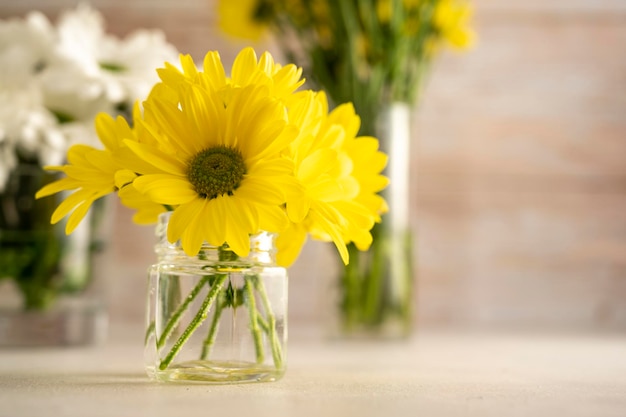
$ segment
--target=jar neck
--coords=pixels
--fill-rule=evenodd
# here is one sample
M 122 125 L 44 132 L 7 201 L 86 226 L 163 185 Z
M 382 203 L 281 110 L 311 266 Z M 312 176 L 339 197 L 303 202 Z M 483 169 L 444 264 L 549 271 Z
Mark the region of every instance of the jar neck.
M 189 256 L 184 252 L 180 241 L 172 243 L 167 240 L 167 229 L 172 212 L 161 213 L 155 231 L 157 242 L 155 246 L 155 251 L 160 261 L 172 261 L 176 260 L 188 262 L 200 263 L 204 265 L 209 264 L 217 264 L 235 267 L 244 267 L 252 265 L 259 265 L 270 266 L 275 265 L 275 258 L 276 250 L 274 242 L 275 240 L 275 235 L 267 232 L 261 232 L 250 236 L 250 251 L 248 256 L 243 257 L 238 255 L 231 250 L 227 244 L 219 246 L 211 245 L 205 242 L 201 247 L 197 255 Z

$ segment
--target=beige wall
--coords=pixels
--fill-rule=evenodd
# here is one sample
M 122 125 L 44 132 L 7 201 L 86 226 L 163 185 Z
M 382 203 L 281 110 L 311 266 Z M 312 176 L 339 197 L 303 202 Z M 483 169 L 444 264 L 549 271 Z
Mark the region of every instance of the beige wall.
M 416 277 L 416 319 L 420 326 L 525 327 L 555 329 L 626 329 L 626 3 L 622 1 L 594 0 L 531 2 L 476 0 L 476 22 L 480 40 L 477 49 L 466 55 L 446 54 L 437 64 L 419 110 L 415 111 L 414 128 L 412 208 L 418 239 L 416 254 L 420 268 Z M 227 42 L 214 26 L 212 0 L 102 0 L 91 2 L 105 14 L 110 32 L 122 35 L 138 27 L 159 27 L 180 50 L 200 59 L 208 49 L 219 49 L 227 64 L 242 45 Z M 107 276 L 107 292 L 115 319 L 142 319 L 145 268 L 152 262 L 152 229 L 131 225 L 128 212 L 120 208 L 114 228 L 114 243 L 100 272 Z M 291 321 L 320 320 L 327 280 L 323 276 L 335 265 L 328 246 L 316 244 L 307 247 L 304 255 L 291 270 Z M 19 15 L 30 9 L 40 9 L 55 18 L 59 11 L 76 3 L 68 0 L 11 0 L 0 3 L 0 17 Z

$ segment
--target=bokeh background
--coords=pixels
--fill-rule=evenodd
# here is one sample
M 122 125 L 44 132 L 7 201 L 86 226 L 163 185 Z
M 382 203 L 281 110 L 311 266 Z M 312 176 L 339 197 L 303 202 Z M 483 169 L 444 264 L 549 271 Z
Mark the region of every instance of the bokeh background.
M 482 329 L 524 329 L 556 331 L 626 331 L 626 0 L 555 0 L 549 1 L 475 0 L 475 26 L 480 42 L 470 53 L 445 53 L 435 64 L 429 83 L 413 119 L 411 215 L 417 232 L 414 323 L 418 328 L 447 327 Z M 227 66 L 246 43 L 225 38 L 216 25 L 215 0 L 93 0 L 89 3 L 105 15 L 108 31 L 121 37 L 138 28 L 160 28 L 179 50 L 200 60 L 208 50 L 218 50 Z M 146 268 L 154 261 L 152 228 L 133 225 L 128 210 L 113 206 L 114 221 L 106 260 L 98 270 L 113 322 L 143 321 Z M 329 307 L 326 300 L 337 265 L 332 246 L 311 242 L 290 272 L 290 325 L 322 322 Z M 54 21 L 61 11 L 76 6 L 77 0 L 1 0 L 0 18 L 23 16 L 30 10 L 40 10 Z M 276 56 L 280 56 L 270 40 L 254 44 L 257 51 L 269 50 Z

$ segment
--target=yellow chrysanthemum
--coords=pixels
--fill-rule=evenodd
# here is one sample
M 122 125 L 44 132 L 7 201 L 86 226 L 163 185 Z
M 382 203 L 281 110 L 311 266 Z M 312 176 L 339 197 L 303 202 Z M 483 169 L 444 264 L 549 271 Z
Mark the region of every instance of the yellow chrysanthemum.
M 286 207 L 291 226 L 278 236 L 278 263 L 289 265 L 296 259 L 308 234 L 317 239 L 331 241 L 335 244 L 343 260 L 347 265 L 349 258 L 346 243 L 357 240 L 360 247 L 367 247 L 371 242 L 369 231 L 379 216 L 380 205 L 371 204 L 372 194 L 380 188 L 380 183 L 371 185 L 373 177 L 377 180 L 384 165 L 376 164 L 367 171 L 362 162 L 372 159 L 371 146 L 366 146 L 362 153 L 353 142 L 361 140 L 355 138 L 360 122 L 351 105 L 341 105 L 328 115 L 328 101 L 324 93 L 300 95 L 300 100 L 290 111 L 290 115 L 301 128 L 300 136 L 293 144 L 289 151 L 295 163 L 294 174 L 298 183 L 288 194 Z M 359 170 L 355 171 L 355 161 L 359 161 Z
M 367 250 L 372 242 L 370 231 L 374 223 L 380 221 L 380 215 L 388 210 L 385 200 L 378 193 L 388 185 L 388 179 L 381 174 L 387 162 L 387 156 L 378 150 L 378 139 L 371 137 L 357 137 L 360 126 L 360 119 L 351 103 L 346 103 L 334 109 L 323 124 L 320 135 L 332 136 L 337 135 L 332 133 L 339 126 L 343 132 L 341 136 L 340 148 L 343 158 L 350 161 L 349 170 L 350 181 L 357 185 L 357 193 L 347 198 L 337 200 L 333 202 L 330 208 L 334 211 L 333 216 L 342 216 L 342 238 L 345 243 L 353 242 L 361 250 Z M 311 233 L 319 238 L 324 238 L 324 228 L 319 228 Z
M 475 41 L 475 35 L 469 26 L 469 21 L 472 15 L 472 9 L 469 3 L 456 0 L 441 0 L 436 3 L 434 18 L 434 24 L 443 38 L 452 46 L 459 49 L 466 49 L 471 47 Z
M 285 200 L 285 190 L 293 165 L 280 155 L 299 131 L 288 123 L 286 107 L 270 93 L 270 89 L 265 84 L 229 88 L 227 104 L 222 91 L 212 91 L 203 87 L 203 82 L 177 84 L 170 87 L 179 89 L 180 103 L 174 103 L 169 96 L 161 98 L 158 88 L 144 103 L 145 114 L 142 122 L 146 129 L 159 133 L 154 135 L 159 146 L 128 141 L 127 145 L 140 158 L 159 172 L 143 173 L 133 181 L 133 186 L 152 201 L 175 208 L 168 227 L 168 239 L 173 242 L 179 239 L 186 254 L 195 255 L 204 241 L 214 245 L 226 243 L 240 256 L 247 256 L 249 249 L 249 235 L 263 230 L 273 232 L 279 231 L 287 219 L 281 207 Z M 257 66 L 250 66 L 249 71 L 252 77 L 258 72 Z
M 219 0 L 218 5 L 219 20 L 218 25 L 225 33 L 233 37 L 257 41 L 265 35 L 268 29 L 268 24 L 264 16 L 266 12 L 266 8 L 271 7 L 271 2 L 260 0 Z

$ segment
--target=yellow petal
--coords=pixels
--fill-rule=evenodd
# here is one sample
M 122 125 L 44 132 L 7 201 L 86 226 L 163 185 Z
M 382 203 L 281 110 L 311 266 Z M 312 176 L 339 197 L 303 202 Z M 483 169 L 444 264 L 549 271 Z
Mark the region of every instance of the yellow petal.
M 241 85 L 246 85 L 252 72 L 251 70 L 256 68 L 257 64 L 257 58 L 253 48 L 249 47 L 246 47 L 237 55 L 233 63 L 231 73 L 231 77 L 236 84 Z
M 349 262 L 349 255 L 346 244 L 342 235 L 342 234 L 336 225 L 330 222 L 322 216 L 318 216 L 316 212 L 311 212 L 311 216 L 315 218 L 313 219 L 320 227 L 320 228 L 330 236 L 337 249 L 344 264 L 347 265 Z
M 226 224 L 223 220 L 227 214 L 224 202 L 225 197 L 219 197 L 208 201 L 203 213 L 203 217 L 205 220 L 204 231 L 207 241 L 213 245 L 218 246 L 224 243 L 226 239 Z
M 146 175 L 136 178 L 133 183 L 139 192 L 146 195 L 156 203 L 168 205 L 179 205 L 187 203 L 198 197 L 198 194 L 190 183 L 184 178 L 172 176 L 164 174 L 157 174 L 153 175 Z
M 221 61 L 219 53 L 216 51 L 209 51 L 205 56 L 203 63 L 203 68 L 204 74 L 202 78 L 213 91 L 218 91 L 226 85 L 226 77 L 224 68 Z
M 77 206 L 81 204 L 85 201 L 91 200 L 93 196 L 97 193 L 92 190 L 86 190 L 82 189 L 75 192 L 71 194 L 63 201 L 59 205 L 55 210 L 52 215 L 51 219 L 51 223 L 55 224 L 62 220 L 66 216 Z
M 300 196 L 299 198 L 292 200 L 288 202 L 286 207 L 287 211 L 290 221 L 295 223 L 299 223 L 303 221 L 308 214 L 311 206 L 311 200 L 304 196 Z
M 303 182 L 313 182 L 330 169 L 328 168 L 337 163 L 337 152 L 331 149 L 321 149 L 316 151 L 303 160 L 299 167 L 297 169 L 297 177 Z
M 169 242 L 174 243 L 181 239 L 186 229 L 190 224 L 202 210 L 205 206 L 207 200 L 199 198 L 189 202 L 189 203 L 182 205 L 174 210 L 168 223 L 167 237 Z
M 68 220 L 65 229 L 65 233 L 68 235 L 72 233 L 84 218 L 88 212 L 92 204 L 96 200 L 94 199 L 84 201 L 75 208 L 68 218 Z
M 285 229 L 289 222 L 285 210 L 280 207 L 269 205 L 262 205 L 260 204 L 256 206 L 259 219 L 259 229 L 265 231 L 278 233 Z
M 306 230 L 302 226 L 292 225 L 280 233 L 276 239 L 276 246 L 277 250 L 276 259 L 278 264 L 285 267 L 288 267 L 292 265 L 298 257 L 306 240 L 307 236 Z
M 275 184 L 261 178 L 255 177 L 248 177 L 243 180 L 240 186 L 236 189 L 235 194 L 238 197 L 244 200 L 265 204 L 282 205 L 285 201 L 285 194 L 283 190 Z
M 63 191 L 75 189 L 80 187 L 81 183 L 75 179 L 66 177 L 48 184 L 46 185 L 36 192 L 35 197 L 37 199 L 45 197 Z
M 178 175 L 185 175 L 186 170 L 187 168 L 185 164 L 177 158 L 166 154 L 153 147 L 129 140 L 125 140 L 124 143 L 138 156 L 147 162 L 165 172 Z
M 137 174 L 130 170 L 126 169 L 122 169 L 115 173 L 115 184 L 118 189 L 122 189 L 127 185 L 131 183 L 137 178 Z
M 243 234 L 247 235 L 258 232 L 258 214 L 253 204 L 250 204 L 246 201 L 233 195 L 232 197 L 224 199 L 229 214 L 230 221 L 239 228 L 242 233 Z
M 202 216 L 200 215 L 203 209 L 206 205 L 206 200 L 202 199 L 197 199 L 194 209 L 197 213 L 189 217 L 187 226 L 183 232 L 181 238 L 181 245 L 186 254 L 190 256 L 195 256 L 199 251 L 204 241 L 204 237 L 202 233 L 202 229 L 201 225 L 204 220 Z

